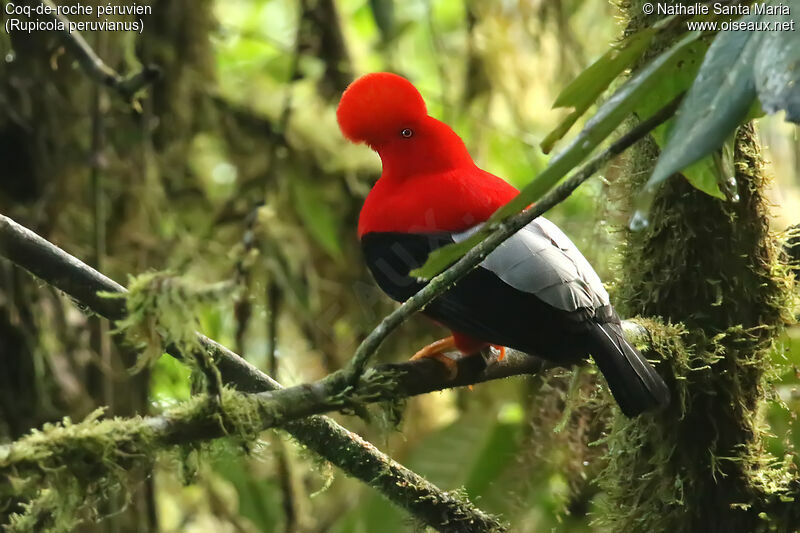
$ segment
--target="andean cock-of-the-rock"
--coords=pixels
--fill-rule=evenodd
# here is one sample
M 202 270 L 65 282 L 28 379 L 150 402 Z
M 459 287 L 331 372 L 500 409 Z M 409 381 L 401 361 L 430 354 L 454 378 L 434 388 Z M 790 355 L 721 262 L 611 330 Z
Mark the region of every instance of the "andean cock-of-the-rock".
M 569 238 L 553 223 L 540 216 L 500 245 L 472 272 L 424 308 L 423 313 L 451 331 L 452 335 L 423 348 L 414 357 L 434 357 L 446 362 L 441 354 L 455 348 L 468 355 L 491 345 L 512 348 L 567 366 L 592 355 L 624 415 L 633 416 L 668 404 L 670 393 L 663 380 L 638 350 L 624 338 L 619 318 L 598 275 Z M 415 87 L 405 78 L 391 73 L 370 73 L 356 80 L 344 91 L 336 113 L 342 134 L 353 143 L 365 143 L 380 155 L 383 172 L 369 194 L 360 213 L 358 233 L 367 265 L 380 288 L 393 299 L 403 302 L 418 292 L 426 283 L 408 274 L 423 264 L 434 249 L 468 238 L 498 209 L 519 193 L 511 184 L 477 167 L 459 136 L 448 125 L 428 115 L 425 102 Z

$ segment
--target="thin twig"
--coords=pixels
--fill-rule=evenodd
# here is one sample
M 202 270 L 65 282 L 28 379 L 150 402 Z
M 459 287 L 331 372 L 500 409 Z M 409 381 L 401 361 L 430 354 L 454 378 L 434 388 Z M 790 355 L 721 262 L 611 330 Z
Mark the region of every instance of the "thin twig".
M 289 422 L 283 426 L 297 441 L 349 474 L 379 491 L 383 496 L 406 510 L 423 523 L 441 531 L 500 531 L 504 528 L 494 519 L 472 505 L 436 487 L 381 452 L 370 443 L 326 417 L 314 416 L 301 421 Z M 101 297 L 98 293 L 126 293 L 125 288 L 26 228 L 0 214 L 0 254 L 71 297 L 83 308 L 112 320 L 124 318 L 126 312 L 124 299 Z M 226 383 L 235 387 L 240 391 L 253 393 L 280 389 L 281 385 L 236 354 L 205 336 L 197 335 L 202 346 L 211 354 Z M 168 347 L 168 353 L 181 360 L 185 357 L 173 347 Z
M 499 223 L 494 231 L 446 270 L 433 278 L 428 284 L 389 315 L 362 341 L 350 362 L 340 375 L 332 375 L 330 379 L 344 379 L 349 382 L 354 383 L 364 371 L 369 360 L 389 334 L 409 317 L 426 306 L 437 297 L 445 292 L 480 264 L 497 247 L 536 218 L 564 200 L 579 186 L 610 160 L 647 135 L 656 127 L 671 117 L 679 105 L 682 94 L 658 111 L 651 117 L 636 126 L 587 163 L 564 182 L 548 193 L 535 205 Z
M 61 37 L 64 45 L 76 58 L 83 69 L 92 79 L 118 92 L 123 98 L 130 100 L 139 91 L 159 78 L 162 71 L 155 65 L 144 66 L 140 71 L 127 76 L 121 75 L 103 61 L 77 30 L 70 30 L 70 22 L 68 18 L 56 12 L 56 5 L 50 0 L 40 0 L 42 5 L 51 8 L 43 14 L 54 21 L 61 22 L 64 29 L 57 30 Z

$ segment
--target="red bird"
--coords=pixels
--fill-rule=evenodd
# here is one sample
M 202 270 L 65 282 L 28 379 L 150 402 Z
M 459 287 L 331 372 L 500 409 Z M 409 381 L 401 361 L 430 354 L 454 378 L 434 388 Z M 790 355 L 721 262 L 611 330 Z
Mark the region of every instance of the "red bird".
M 668 404 L 669 392 L 663 380 L 641 354 L 625 340 L 618 317 L 597 274 L 567 236 L 551 222 L 541 216 L 500 245 L 475 270 L 425 308 L 424 314 L 453 331 L 451 336 L 422 349 L 415 357 L 436 357 L 454 347 L 469 355 L 489 345 L 509 347 L 568 366 L 592 354 L 623 413 L 629 417 Z M 409 81 L 392 73 L 373 73 L 359 78 L 346 89 L 336 112 L 342 134 L 354 143 L 365 143 L 380 155 L 383 173 L 368 196 L 360 214 L 358 233 L 369 270 L 382 290 L 397 301 L 406 301 L 426 284 L 408 273 L 423 264 L 432 250 L 468 238 L 499 208 L 519 192 L 505 181 L 477 167 L 459 136 L 446 124 L 428 115 L 423 97 Z

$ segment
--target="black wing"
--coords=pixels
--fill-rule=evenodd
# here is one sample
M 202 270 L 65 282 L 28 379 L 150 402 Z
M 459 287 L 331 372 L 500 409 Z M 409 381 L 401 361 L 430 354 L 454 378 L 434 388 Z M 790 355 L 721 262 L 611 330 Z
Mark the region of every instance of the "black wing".
M 540 217 L 501 245 L 459 283 L 429 304 L 422 312 L 452 330 L 486 342 L 509 347 L 546 358 L 559 364 L 571 364 L 591 353 L 607 380 L 615 398 L 626 415 L 633 416 L 645 410 L 661 407 L 669 403 L 669 391 L 661 378 L 640 353 L 625 340 L 618 317 L 610 305 L 607 294 L 595 272 L 567 237 L 551 223 Z M 433 234 L 371 233 L 362 237 L 362 246 L 369 269 L 382 289 L 395 300 L 403 302 L 424 287 L 425 283 L 409 275 L 409 271 L 423 265 L 430 252 L 447 244 L 465 239 L 475 229 L 459 234 L 439 233 Z
M 424 313 L 449 328 L 479 340 L 537 354 L 561 363 L 570 363 L 587 355 L 588 349 L 583 335 L 590 326 L 589 319 L 612 320 L 612 313 L 603 289 L 603 298 L 588 296 L 592 289 L 587 283 L 575 281 L 577 268 L 571 263 L 569 267 L 553 261 L 550 256 L 557 257 L 564 254 L 548 239 L 538 268 L 529 261 L 537 256 L 530 250 L 531 240 L 521 235 L 512 237 L 455 286 L 426 307 Z M 382 290 L 397 301 L 404 301 L 424 287 L 425 283 L 409 276 L 409 272 L 423 264 L 431 251 L 461 239 L 463 235 L 446 233 L 426 234 L 386 233 L 370 233 L 361 238 L 368 267 Z M 526 269 L 532 273 L 526 285 L 523 273 Z

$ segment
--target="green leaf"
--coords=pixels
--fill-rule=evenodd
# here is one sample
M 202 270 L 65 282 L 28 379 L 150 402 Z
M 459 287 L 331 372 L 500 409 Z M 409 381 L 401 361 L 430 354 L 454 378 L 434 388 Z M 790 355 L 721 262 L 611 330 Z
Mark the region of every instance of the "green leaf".
M 472 463 L 472 467 L 464 483 L 464 487 L 470 498 L 474 501 L 481 497 L 485 496 L 491 491 L 493 483 L 505 470 L 513 465 L 516 454 L 519 449 L 520 424 L 498 422 L 488 433 L 487 438 L 482 447 L 480 453 Z
M 718 156 L 716 153 L 711 156 L 705 157 L 693 164 L 683 170 L 682 174 L 694 187 L 711 196 L 721 199 L 727 198 L 722 192 L 720 188 L 719 182 L 724 174 L 719 173 L 719 166 L 716 160 Z
M 478 498 L 486 493 L 493 480 L 497 479 L 512 462 L 519 445 L 519 433 L 520 425 L 519 421 L 509 423 L 488 417 L 483 413 L 472 412 L 463 416 L 452 424 L 431 435 L 424 440 L 408 460 L 409 467 L 421 474 L 438 486 L 447 490 L 464 487 L 472 499 Z
M 290 180 L 295 210 L 311 235 L 326 252 L 335 260 L 339 260 L 343 257 L 338 232 L 337 217 L 330 208 L 318 187 L 299 176 L 294 176 L 294 179 Z
M 544 153 L 549 153 L 555 143 L 564 136 L 572 126 L 600 96 L 617 77 L 637 59 L 638 59 L 651 41 L 656 32 L 655 28 L 647 28 L 632 35 L 623 42 L 613 46 L 602 56 L 585 70 L 561 91 L 553 105 L 554 108 L 565 107 L 573 107 L 573 111 L 547 135 L 540 145 Z
M 369 0 L 369 4 L 375 23 L 379 30 L 383 41 L 387 42 L 391 40 L 394 35 L 395 27 L 394 0 Z
M 699 39 L 690 46 L 684 53 L 680 62 L 674 64 L 663 72 L 660 82 L 649 95 L 636 109 L 636 114 L 641 117 L 650 116 L 677 96 L 690 88 L 695 78 L 709 46 L 710 39 Z M 683 170 L 683 174 L 694 186 L 710 195 L 723 199 L 725 195 L 721 192 L 718 183 L 725 175 L 717 174 L 718 167 L 713 157 L 709 156 L 691 165 Z M 666 145 L 667 133 L 674 125 L 674 119 L 671 119 L 653 131 L 651 135 L 661 150 Z
M 708 51 L 692 86 L 676 114 L 674 125 L 669 134 L 669 139 L 657 162 L 650 178 L 637 199 L 637 210 L 631 223 L 632 229 L 639 229 L 647 225 L 646 215 L 658 188 L 671 175 L 683 169 L 719 148 L 734 128 L 738 126 L 751 108 L 755 95 L 755 87 L 753 77 L 753 62 L 756 49 L 753 45 L 754 32 L 729 31 L 718 34 Z M 692 185 L 709 189 L 705 181 L 695 180 Z M 758 17 L 749 16 L 741 21 L 758 20 Z
M 649 117 L 671 101 L 680 94 L 686 92 L 692 85 L 712 39 L 702 38 L 692 43 L 682 52 L 680 60 L 673 63 L 665 68 L 657 85 L 651 90 L 646 98 L 642 99 L 636 107 L 635 112 L 638 117 Z M 675 119 L 671 119 L 655 129 L 651 134 L 661 148 L 666 142 L 667 134 Z
M 239 514 L 253 524 L 258 531 L 276 531 L 280 525 L 282 513 L 281 503 L 282 491 L 277 480 L 269 479 L 261 479 L 255 474 L 251 463 L 256 460 L 246 456 L 238 455 L 236 450 L 226 444 L 217 448 L 215 472 L 230 483 L 236 489 Z
M 693 32 L 686 35 L 668 50 L 657 57 L 613 94 L 598 110 L 572 142 L 561 152 L 551 158 L 548 166 L 511 201 L 496 212 L 483 229 L 461 243 L 446 246 L 433 252 L 422 267 L 411 272 L 414 276 L 429 279 L 442 271 L 461 257 L 470 249 L 483 240 L 496 223 L 523 210 L 536 201 L 555 185 L 613 132 L 620 123 L 633 112 L 658 84 L 664 71 L 681 62 L 692 44 L 701 36 L 701 32 Z
M 800 123 L 800 31 L 778 31 L 774 30 L 761 34 L 761 40 L 754 64 L 754 73 L 756 89 L 763 108 L 766 112 L 771 114 L 781 110 L 786 110 L 786 120 L 796 123 Z M 764 16 L 762 20 L 770 22 L 773 29 L 777 24 L 792 23 L 791 13 L 800 13 L 800 0 L 791 0 L 786 2 L 786 14 Z M 768 4 L 775 5 L 775 1 Z
M 574 108 L 572 112 L 563 119 L 540 143 L 540 147 L 543 153 L 549 154 L 555 143 L 563 137 L 575 123 L 585 112 L 588 108 L 588 104 L 585 108 Z

